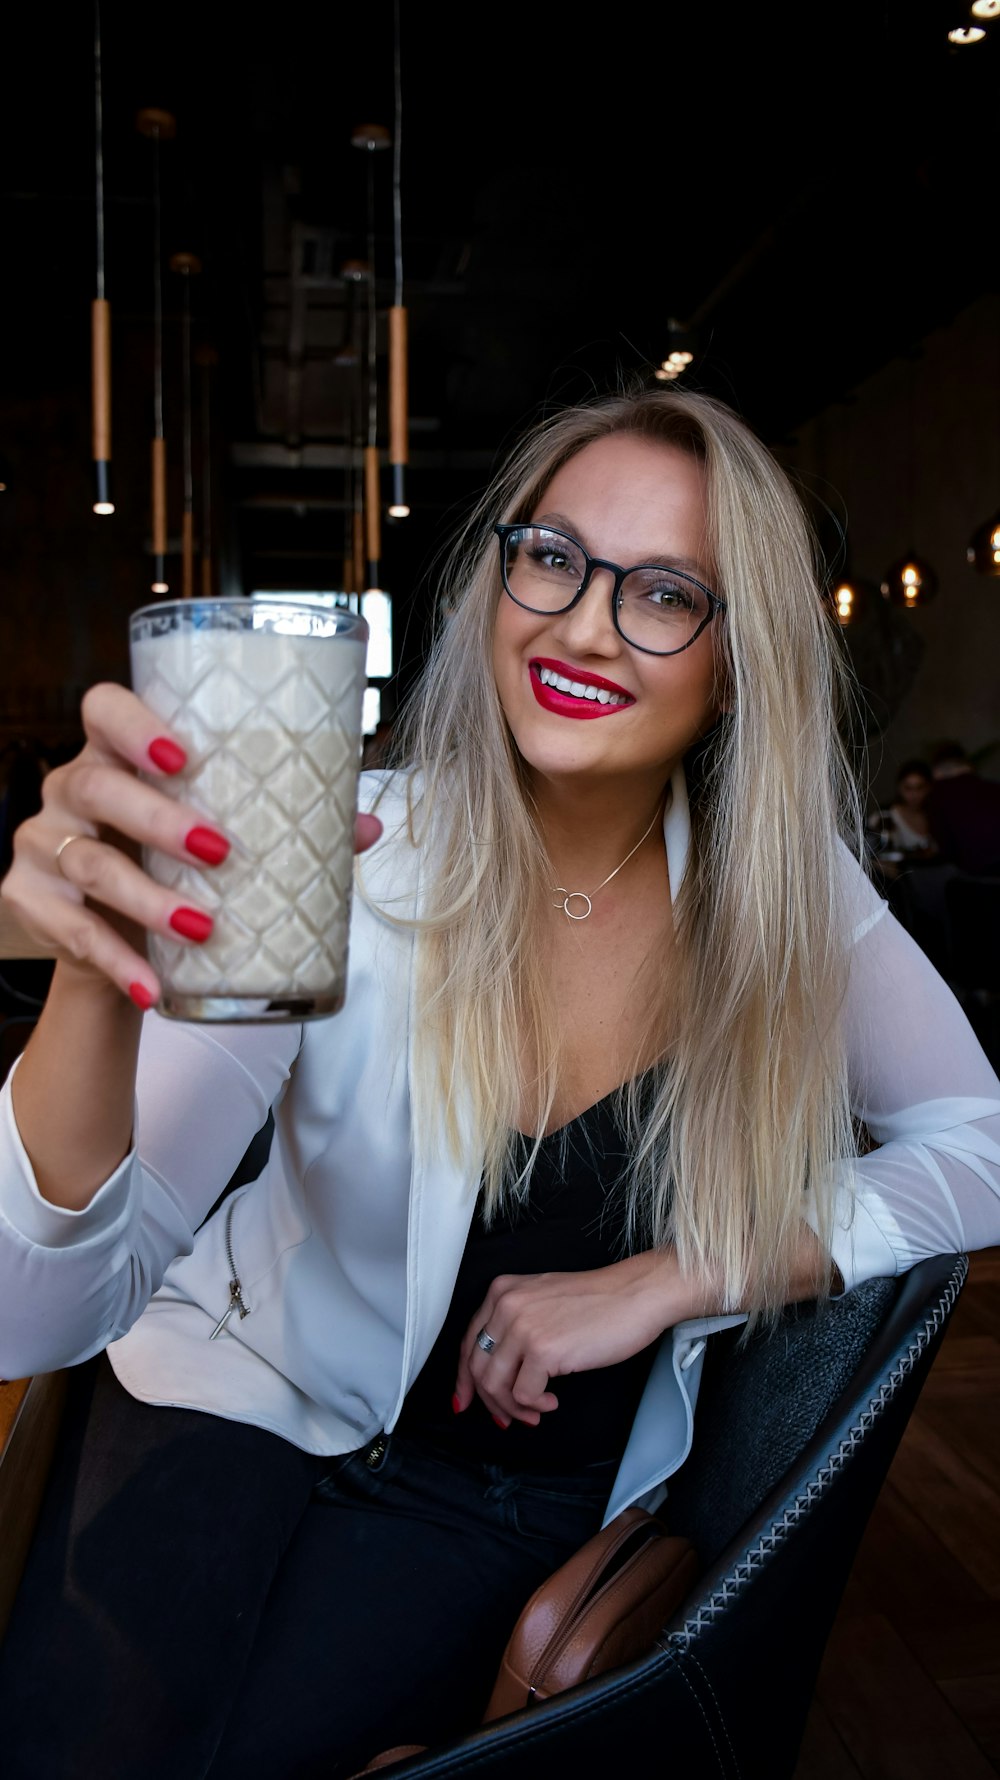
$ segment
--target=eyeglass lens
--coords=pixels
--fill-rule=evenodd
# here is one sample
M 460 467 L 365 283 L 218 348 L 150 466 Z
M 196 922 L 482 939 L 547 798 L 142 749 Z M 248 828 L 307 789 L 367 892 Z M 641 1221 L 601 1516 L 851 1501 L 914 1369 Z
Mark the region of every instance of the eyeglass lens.
M 711 604 L 705 592 L 680 572 L 654 566 L 634 569 L 622 579 L 617 602 L 619 626 L 623 636 L 638 647 L 655 652 L 671 652 L 689 643 L 711 614 Z M 579 591 L 586 574 L 587 560 L 581 548 L 566 536 L 540 527 L 523 527 L 509 534 L 504 542 L 504 579 L 513 599 L 534 611 L 555 613 L 565 609 Z

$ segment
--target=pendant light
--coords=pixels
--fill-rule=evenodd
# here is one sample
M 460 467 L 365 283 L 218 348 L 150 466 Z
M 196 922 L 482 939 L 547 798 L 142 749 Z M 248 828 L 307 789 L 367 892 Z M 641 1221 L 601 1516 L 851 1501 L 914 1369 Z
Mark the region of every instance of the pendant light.
M 400 24 L 399 0 L 394 0 L 394 65 L 395 123 L 393 147 L 393 211 L 395 284 L 393 304 L 389 312 L 389 455 L 392 483 L 389 516 L 397 519 L 407 517 L 410 512 L 405 486 L 405 467 L 408 461 L 408 422 L 407 389 L 408 334 L 407 311 L 403 304 L 403 266 L 401 216 L 401 143 L 402 121 Z
M 380 576 L 381 532 L 380 486 L 377 437 L 377 416 L 378 412 L 375 277 L 375 231 L 374 164 L 377 153 L 389 147 L 389 134 L 383 125 L 371 124 L 359 126 L 352 135 L 352 145 L 367 153 L 368 302 L 367 319 L 367 387 L 368 409 L 367 441 L 364 450 L 364 509 L 365 513 L 366 589 L 378 589 Z
M 157 108 L 146 108 L 137 113 L 136 128 L 153 143 L 153 224 L 154 348 L 154 426 L 151 454 L 151 501 L 154 574 L 150 591 L 161 596 L 170 591 L 165 576 L 165 559 L 167 552 L 167 516 L 166 449 L 163 414 L 162 346 L 163 339 L 161 241 L 160 143 L 172 139 L 176 132 L 176 120 L 172 114 Z
M 938 592 L 938 577 L 932 565 L 911 546 L 906 553 L 893 561 L 885 571 L 881 584 L 881 595 L 891 604 L 910 610 L 928 604 Z M 908 398 L 907 483 L 907 525 L 912 528 L 915 510 L 916 456 L 915 379 L 914 361 L 910 362 Z
M 101 29 L 99 0 L 95 0 L 94 19 L 96 270 L 96 293 L 92 305 L 92 450 L 95 475 L 93 511 L 97 516 L 109 516 L 115 512 L 110 490 L 111 444 L 111 337 L 110 306 L 105 293 L 105 227 L 104 206 Z
M 992 516 L 981 524 L 972 535 L 967 546 L 967 561 L 979 573 L 992 578 L 1000 578 L 1000 508 Z
M 193 461 L 192 452 L 191 321 L 191 278 L 201 273 L 201 262 L 192 252 L 178 252 L 171 257 L 169 269 L 181 277 L 183 293 L 182 314 L 182 393 L 183 471 L 182 564 L 182 598 L 191 599 L 194 593 Z
M 848 571 L 831 579 L 827 596 L 837 623 L 843 628 L 857 624 L 866 617 L 878 595 L 878 589 L 866 579 Z
M 199 370 L 200 392 L 201 519 L 200 528 L 201 597 L 214 598 L 215 591 L 212 541 L 213 511 L 213 472 L 211 416 L 212 374 L 218 362 L 218 354 L 212 344 L 204 343 L 195 351 L 195 362 Z

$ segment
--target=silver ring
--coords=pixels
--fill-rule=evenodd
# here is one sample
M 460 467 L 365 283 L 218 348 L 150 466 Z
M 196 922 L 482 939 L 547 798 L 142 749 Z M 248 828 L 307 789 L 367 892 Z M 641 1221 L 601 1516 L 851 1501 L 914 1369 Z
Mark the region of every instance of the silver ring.
M 55 861 L 60 872 L 65 875 L 62 871 L 61 861 L 61 857 L 65 849 L 73 842 L 83 838 L 90 838 L 84 835 L 74 833 L 68 835 L 64 838 L 56 849 L 55 854 Z
M 478 1333 L 476 1337 L 476 1344 L 484 1353 L 490 1353 L 496 1348 L 497 1344 L 496 1340 L 490 1335 L 484 1326 Z

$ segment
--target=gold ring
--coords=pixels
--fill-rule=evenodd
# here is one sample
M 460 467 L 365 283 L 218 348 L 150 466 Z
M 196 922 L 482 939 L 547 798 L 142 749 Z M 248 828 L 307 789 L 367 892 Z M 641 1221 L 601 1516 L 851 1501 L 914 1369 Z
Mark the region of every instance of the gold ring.
M 62 875 L 61 856 L 66 848 L 73 842 L 83 838 L 90 838 L 83 835 L 74 833 L 66 836 L 60 843 L 55 852 L 55 862 Z

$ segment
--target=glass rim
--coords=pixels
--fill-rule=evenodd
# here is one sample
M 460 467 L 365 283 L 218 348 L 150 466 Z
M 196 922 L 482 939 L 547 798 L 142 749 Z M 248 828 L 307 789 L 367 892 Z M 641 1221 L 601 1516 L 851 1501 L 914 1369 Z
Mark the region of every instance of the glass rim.
M 274 595 L 196 596 L 189 598 L 178 598 L 147 603 L 129 614 L 130 636 L 135 627 L 175 613 L 180 614 L 243 613 L 249 616 L 251 612 L 279 615 L 300 613 L 316 618 L 322 617 L 328 626 L 334 620 L 334 627 L 325 631 L 327 638 L 339 631 L 352 634 L 360 640 L 368 640 L 371 629 L 363 615 L 346 607 L 325 605 L 304 596 L 275 599 Z

